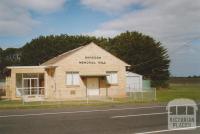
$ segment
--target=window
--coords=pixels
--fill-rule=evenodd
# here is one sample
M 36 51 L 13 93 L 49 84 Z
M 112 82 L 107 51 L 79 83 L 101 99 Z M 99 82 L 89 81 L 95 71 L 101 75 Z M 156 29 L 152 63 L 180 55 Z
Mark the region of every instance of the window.
M 118 82 L 117 72 L 107 72 L 107 82 L 110 84 L 117 84 Z
M 194 108 L 192 106 L 188 106 L 187 109 L 187 115 L 194 115 Z
M 177 107 L 178 109 L 178 113 L 176 114 L 181 115 L 186 115 L 186 106 L 179 106 Z
M 78 72 L 67 72 L 66 75 L 66 85 L 72 86 L 75 85 L 79 85 L 80 83 L 80 77 Z
M 170 109 L 170 115 L 176 115 L 176 106 L 171 106 Z
M 17 73 L 16 76 L 16 96 L 19 97 L 23 95 L 44 95 L 45 80 L 44 75 L 43 73 Z
M 22 82 L 23 76 L 22 75 L 24 74 L 19 73 L 21 74 L 17 73 L 16 76 L 16 87 L 18 88 L 22 88 L 23 86 L 22 87 Z

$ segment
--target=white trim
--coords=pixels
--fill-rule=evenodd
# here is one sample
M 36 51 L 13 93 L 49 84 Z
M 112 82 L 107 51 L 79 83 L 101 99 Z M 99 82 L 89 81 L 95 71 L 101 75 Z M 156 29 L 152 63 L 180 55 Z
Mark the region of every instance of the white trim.
M 9 66 L 5 68 L 10 69 L 21 69 L 21 68 L 25 69 L 28 68 L 26 69 L 35 68 L 44 68 L 48 66 Z
M 145 116 L 155 115 L 168 114 L 168 112 L 162 112 L 160 113 L 153 113 L 143 114 L 129 115 L 116 116 L 112 116 L 111 119 L 121 118 L 132 117 Z
M 139 107 L 125 108 L 121 108 L 105 109 L 97 109 L 93 110 L 79 111 L 67 111 L 55 112 L 43 113 L 39 113 L 33 114 L 35 113 L 25 114 L 21 114 L 11 115 L 13 114 L 9 115 L 0 115 L 0 118 L 15 117 L 19 117 L 34 116 L 38 116 L 49 115 L 53 115 L 66 114 L 70 114 L 85 113 L 89 113 L 98 112 L 102 112 L 117 111 L 132 110 L 143 109 L 147 109 L 158 108 L 167 107 L 165 106 L 154 106 L 150 107 Z
M 68 86 L 80 86 L 80 75 L 78 71 L 73 71 L 69 72 L 67 71 L 65 75 L 65 85 Z
M 106 78 L 108 83 L 112 85 L 114 84 L 118 84 L 118 71 L 107 71 L 106 74 L 107 74 Z
M 47 83 L 48 85 L 48 80 L 46 79 L 50 79 L 48 77 L 48 75 L 46 71 L 44 74 L 45 86 L 45 88 L 44 95 L 46 99 L 48 95 L 48 88 Z
M 127 71 L 126 70 L 126 75 L 127 77 L 138 76 L 142 76 L 142 75 L 135 73 Z
M 27 69 L 40 68 L 42 69 L 54 67 L 55 68 L 58 66 L 47 65 L 49 66 L 8 66 L 5 68 L 10 69 Z
M 43 74 L 44 78 L 44 82 L 45 80 L 45 73 L 34 73 L 33 74 L 37 74 L 37 77 L 29 78 L 31 77 L 24 77 L 24 74 L 32 74 L 32 73 L 16 73 L 16 75 L 19 74 L 23 75 L 22 76 L 22 87 L 20 87 L 20 88 L 16 86 L 16 94 L 14 94 L 18 97 L 23 97 L 24 95 L 28 96 L 26 95 L 45 95 L 45 93 L 44 94 L 40 94 L 39 91 L 40 89 L 44 89 L 44 92 L 46 88 L 45 89 L 46 83 L 45 83 L 44 87 L 40 87 L 39 84 L 39 75 L 42 74 Z M 27 80 L 29 81 L 27 82 L 31 85 L 27 87 L 24 87 L 24 81 Z M 37 83 L 36 87 L 32 86 L 32 80 L 36 80 L 36 85 Z M 24 94 L 25 92 L 23 91 L 28 89 L 30 93 L 31 94 Z M 34 90 L 37 89 L 36 91 L 38 92 L 36 94 L 32 94 L 32 90 Z M 21 95 L 18 95 L 17 92 L 18 91 L 20 92 L 21 89 Z

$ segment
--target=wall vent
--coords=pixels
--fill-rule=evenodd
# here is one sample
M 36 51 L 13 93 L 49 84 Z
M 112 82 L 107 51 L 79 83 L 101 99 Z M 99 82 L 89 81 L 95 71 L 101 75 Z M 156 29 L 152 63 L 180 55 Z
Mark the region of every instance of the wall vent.
M 71 95 L 75 95 L 76 93 L 76 91 L 75 90 L 71 90 L 70 93 Z

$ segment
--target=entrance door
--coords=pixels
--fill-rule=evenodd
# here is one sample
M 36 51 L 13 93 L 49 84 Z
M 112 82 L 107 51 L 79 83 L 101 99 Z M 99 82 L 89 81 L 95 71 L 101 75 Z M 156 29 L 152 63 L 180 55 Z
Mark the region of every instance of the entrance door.
M 99 91 L 99 79 L 97 78 L 87 78 L 87 95 L 90 96 L 99 96 L 100 92 Z
M 39 88 L 38 90 L 39 85 L 39 81 L 38 78 L 32 78 L 31 81 L 31 94 L 35 94 L 33 95 L 38 94 L 39 94 Z
M 24 94 L 27 95 L 31 95 L 31 88 L 30 90 L 31 84 L 30 79 L 24 78 L 23 81 Z
M 38 78 L 25 78 L 23 79 L 23 83 L 24 91 L 25 95 L 34 95 L 39 94 L 39 90 L 38 89 L 39 85 L 39 81 Z

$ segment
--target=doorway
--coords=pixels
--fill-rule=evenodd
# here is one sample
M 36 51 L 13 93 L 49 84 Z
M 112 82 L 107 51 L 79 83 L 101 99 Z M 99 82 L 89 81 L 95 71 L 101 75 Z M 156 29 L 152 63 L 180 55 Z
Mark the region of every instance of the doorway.
M 99 82 L 99 78 L 87 78 L 87 96 L 99 96 L 100 95 Z
M 24 92 L 25 95 L 34 95 L 39 94 L 39 88 L 38 90 L 39 84 L 39 79 L 37 78 L 23 78 L 23 82 Z

